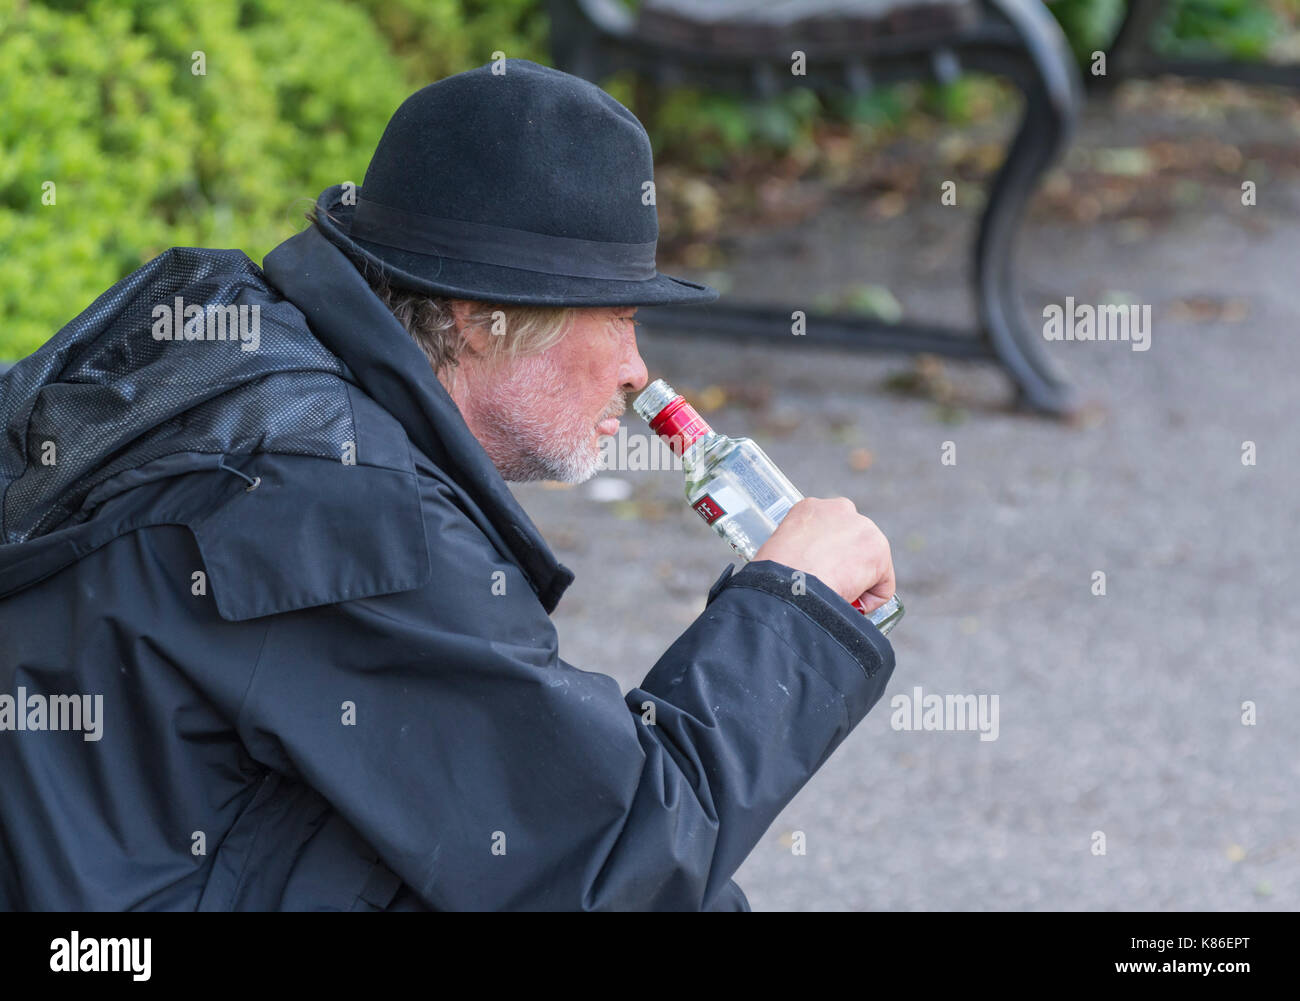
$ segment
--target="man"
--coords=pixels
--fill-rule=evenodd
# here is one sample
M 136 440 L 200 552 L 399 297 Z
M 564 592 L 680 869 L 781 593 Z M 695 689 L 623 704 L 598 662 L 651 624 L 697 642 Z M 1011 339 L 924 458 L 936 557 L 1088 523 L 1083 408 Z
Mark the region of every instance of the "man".
M 801 502 L 749 565 L 715 583 L 707 607 L 632 691 L 560 660 L 550 615 L 572 578 L 513 499 L 504 478 L 582 480 L 594 472 L 600 436 L 647 380 L 630 321 L 635 304 L 712 301 L 715 291 L 655 271 L 656 211 L 642 196 L 653 172 L 648 138 L 633 115 L 594 85 L 524 60 L 452 76 L 412 95 L 390 121 L 359 190 L 338 184 L 318 199 L 314 225 L 272 251 L 261 270 L 239 252 L 174 248 L 125 278 L 1 381 L 0 724 L 0 907 L 40 909 L 749 909 L 732 875 L 778 813 L 880 697 L 894 666 L 891 645 L 847 601 L 861 594 L 873 609 L 894 591 L 884 536 L 844 498 Z M 808 574 L 805 594 L 790 585 L 795 569 Z

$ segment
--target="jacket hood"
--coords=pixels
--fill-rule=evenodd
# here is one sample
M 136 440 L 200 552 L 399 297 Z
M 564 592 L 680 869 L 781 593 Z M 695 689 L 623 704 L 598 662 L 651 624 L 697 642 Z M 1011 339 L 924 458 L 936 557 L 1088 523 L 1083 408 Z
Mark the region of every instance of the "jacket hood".
M 35 353 L 16 364 L 0 382 L 0 422 L 5 432 L 0 448 L 0 543 L 14 546 L 83 522 L 109 492 L 101 488 L 122 474 L 167 456 L 188 455 L 190 462 L 172 462 L 170 472 L 215 466 L 222 455 L 266 449 L 336 457 L 347 430 L 347 414 L 339 409 L 300 433 L 295 414 L 274 403 L 288 378 L 336 379 L 342 372 L 341 362 L 311 337 L 302 337 L 296 308 L 279 296 L 267 297 L 267 286 L 255 264 L 239 251 L 172 248 L 113 286 Z
M 17 363 L 0 381 L 0 597 L 33 583 L 104 541 L 81 532 L 104 502 L 141 484 L 200 470 L 224 469 L 237 476 L 237 457 L 269 452 L 339 459 L 357 436 L 345 382 L 359 386 L 399 422 L 414 445 L 458 482 L 495 526 L 550 613 L 574 575 L 556 561 L 410 338 L 376 298 L 349 260 L 311 227 L 269 254 L 264 272 L 241 251 L 173 247 L 109 289 L 34 354 Z

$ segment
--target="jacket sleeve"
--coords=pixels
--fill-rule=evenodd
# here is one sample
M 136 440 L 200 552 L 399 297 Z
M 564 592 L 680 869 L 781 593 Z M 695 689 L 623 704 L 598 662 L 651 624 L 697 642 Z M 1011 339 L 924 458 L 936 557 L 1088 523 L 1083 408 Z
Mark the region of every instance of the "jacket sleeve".
M 813 575 L 795 587 L 790 568 L 768 561 L 752 563 L 715 586 L 705 610 L 657 661 L 640 686 L 624 695 L 613 677 L 574 667 L 558 657 L 555 628 L 519 572 L 465 519 L 428 525 L 435 573 L 424 588 L 273 616 L 236 724 L 253 757 L 318 789 L 428 907 L 439 909 L 710 910 L 740 895 L 729 879 L 783 808 L 880 698 L 894 664 L 891 645 L 858 613 Z

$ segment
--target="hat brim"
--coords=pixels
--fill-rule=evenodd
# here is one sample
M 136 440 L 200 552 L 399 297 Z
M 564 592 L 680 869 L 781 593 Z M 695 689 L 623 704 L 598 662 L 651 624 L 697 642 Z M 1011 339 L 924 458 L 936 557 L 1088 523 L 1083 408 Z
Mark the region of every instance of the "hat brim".
M 383 270 L 394 285 L 429 294 L 512 305 L 571 306 L 578 307 L 705 304 L 717 300 L 720 292 L 708 286 L 657 272 L 653 278 L 643 281 L 611 280 L 557 275 L 423 254 L 352 238 L 349 234 L 356 204 L 343 204 L 343 185 L 336 185 L 323 192 L 317 201 L 318 226 L 331 242 Z

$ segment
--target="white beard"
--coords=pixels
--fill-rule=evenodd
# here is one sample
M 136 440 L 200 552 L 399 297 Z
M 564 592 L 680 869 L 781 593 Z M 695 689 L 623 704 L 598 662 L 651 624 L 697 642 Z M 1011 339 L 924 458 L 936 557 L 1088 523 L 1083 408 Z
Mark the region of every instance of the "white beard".
M 474 410 L 473 430 L 505 481 L 551 480 L 576 484 L 592 478 L 600 467 L 600 448 L 596 430 L 584 415 L 556 411 L 556 401 L 562 399 L 563 376 L 544 353 L 523 357 L 508 369 L 500 370 L 487 388 L 480 384 L 470 390 L 473 398 L 463 401 Z M 621 396 L 618 407 L 607 410 L 607 417 L 623 413 Z M 544 418 L 532 414 L 547 414 Z

